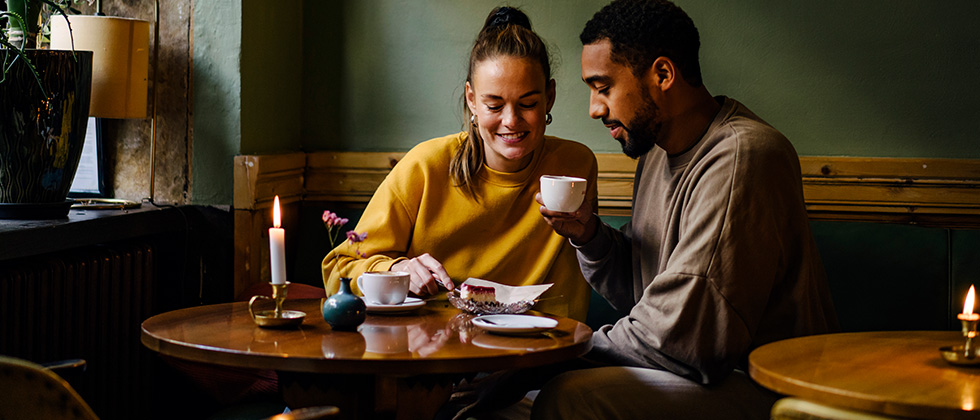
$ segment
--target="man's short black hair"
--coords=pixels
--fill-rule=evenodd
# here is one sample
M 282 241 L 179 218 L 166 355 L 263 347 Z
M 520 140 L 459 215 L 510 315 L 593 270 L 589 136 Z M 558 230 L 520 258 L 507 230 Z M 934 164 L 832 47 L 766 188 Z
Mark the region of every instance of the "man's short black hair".
M 679 68 L 685 80 L 693 86 L 702 86 L 702 79 L 698 57 L 700 43 L 698 31 L 690 17 L 679 7 L 667 0 L 615 0 L 595 14 L 587 24 L 579 37 L 584 46 L 607 38 L 611 43 L 613 60 L 629 66 L 637 77 L 644 76 L 657 58 L 663 56 L 672 60 Z

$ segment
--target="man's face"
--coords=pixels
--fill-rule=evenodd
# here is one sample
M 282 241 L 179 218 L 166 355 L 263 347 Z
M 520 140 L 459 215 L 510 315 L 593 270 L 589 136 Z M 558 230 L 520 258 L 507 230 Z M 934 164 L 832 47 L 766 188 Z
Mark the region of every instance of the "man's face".
M 611 42 L 607 39 L 583 46 L 582 59 L 582 78 L 590 89 L 590 116 L 595 119 L 601 119 L 605 126 L 610 129 L 610 135 L 621 143 L 624 154 L 633 158 L 641 156 L 651 150 L 657 142 L 662 125 L 659 121 L 659 110 L 649 93 L 644 83 L 633 74 L 629 67 L 613 61 L 611 55 Z

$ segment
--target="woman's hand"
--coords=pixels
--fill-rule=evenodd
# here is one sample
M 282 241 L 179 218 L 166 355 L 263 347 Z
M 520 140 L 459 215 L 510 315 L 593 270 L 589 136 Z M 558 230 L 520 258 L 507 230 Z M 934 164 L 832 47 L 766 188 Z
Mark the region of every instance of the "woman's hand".
M 590 201 L 585 199 L 579 209 L 574 212 L 560 212 L 548 210 L 544 205 L 540 191 L 535 195 L 535 200 L 541 205 L 539 210 L 546 221 L 558 234 L 570 239 L 574 244 L 584 244 L 588 242 L 595 236 L 598 226 L 598 218 L 592 211 Z
M 454 289 L 454 285 L 450 277 L 440 262 L 426 253 L 417 257 L 406 260 L 399 261 L 391 266 L 391 271 L 402 271 L 410 273 L 410 292 L 420 297 L 425 297 L 437 293 L 440 283 L 450 291 Z

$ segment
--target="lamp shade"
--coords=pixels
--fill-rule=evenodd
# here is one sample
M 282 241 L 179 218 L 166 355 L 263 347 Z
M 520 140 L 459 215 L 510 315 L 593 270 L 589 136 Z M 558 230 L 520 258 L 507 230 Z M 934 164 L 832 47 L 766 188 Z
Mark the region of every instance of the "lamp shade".
M 66 50 L 72 49 L 93 51 L 93 65 L 92 92 L 89 115 L 104 118 L 145 118 L 147 114 L 147 88 L 149 53 L 149 22 L 135 19 L 103 16 L 76 15 L 70 16 L 71 30 L 63 16 L 54 15 L 51 20 L 51 48 Z

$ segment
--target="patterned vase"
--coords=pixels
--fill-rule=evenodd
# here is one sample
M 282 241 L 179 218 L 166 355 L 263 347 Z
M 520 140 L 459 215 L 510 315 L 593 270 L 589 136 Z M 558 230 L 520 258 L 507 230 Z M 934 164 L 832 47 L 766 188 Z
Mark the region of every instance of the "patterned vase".
M 88 120 L 92 73 L 92 51 L 27 50 L 26 54 L 36 68 L 37 78 L 22 58 L 15 59 L 0 84 L 0 218 L 18 218 L 29 219 L 62 218 L 67 216 L 72 201 L 66 199 L 80 158 Z M 0 48 L 0 56 L 13 53 Z
M 351 278 L 342 277 L 340 280 L 340 286 L 338 292 L 325 300 L 322 306 L 322 314 L 324 319 L 334 330 L 349 331 L 355 330 L 357 326 L 364 322 L 366 318 L 366 306 L 362 299 L 353 293 L 350 287 Z

